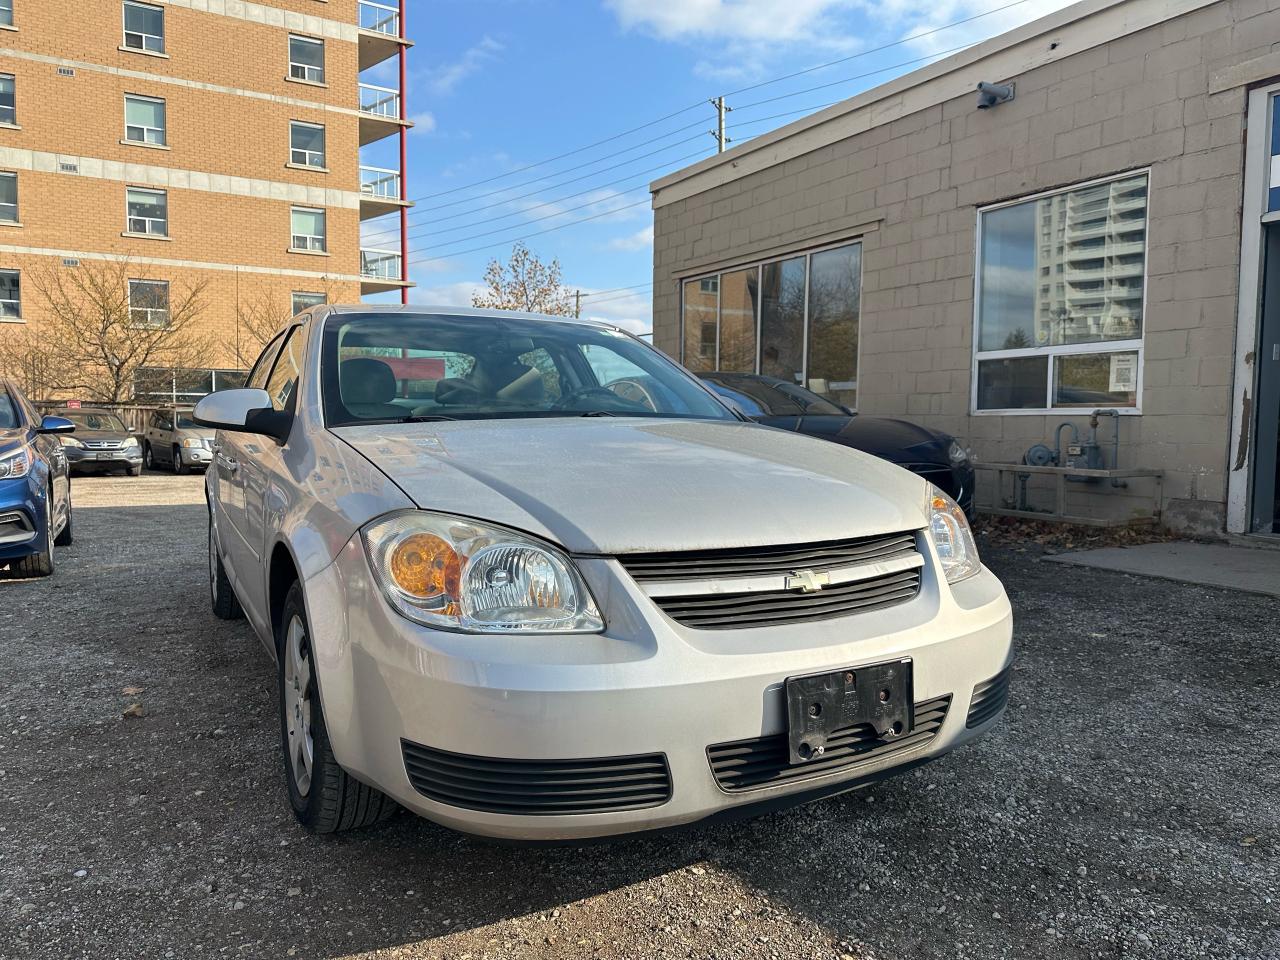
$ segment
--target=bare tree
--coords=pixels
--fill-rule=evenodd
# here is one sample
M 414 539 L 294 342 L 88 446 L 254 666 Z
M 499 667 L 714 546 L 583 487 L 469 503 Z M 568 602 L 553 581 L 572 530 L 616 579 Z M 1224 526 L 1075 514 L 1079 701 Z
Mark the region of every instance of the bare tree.
M 128 259 L 83 262 L 73 268 L 52 262 L 30 269 L 29 276 L 46 312 L 35 331 L 51 363 L 59 368 L 58 390 L 81 393 L 95 402 L 118 403 L 131 399 L 138 376 L 143 369 L 176 369 L 207 366 L 211 340 L 198 326 L 206 305 L 204 281 L 182 286 L 152 279 Z
M 38 329 L 32 323 L 7 325 L 5 330 L 0 330 L 0 371 L 15 380 L 25 395 L 33 400 L 49 400 L 66 378 L 66 363 L 64 358 L 54 355 Z
M 574 298 L 572 292 L 562 284 L 561 266 L 556 258 L 545 264 L 521 243 L 515 243 L 509 260 L 504 264 L 495 259 L 489 262 L 484 279 L 487 289 L 473 294 L 472 303 L 475 307 L 535 312 L 554 315 L 572 315 L 574 311 Z
M 262 285 L 237 303 L 237 334 L 232 346 L 237 366 L 247 369 L 254 363 L 267 343 L 294 316 L 292 300 L 281 296 L 278 289 Z M 326 303 L 334 302 L 334 293 L 331 285 L 327 281 L 313 292 L 323 294 Z

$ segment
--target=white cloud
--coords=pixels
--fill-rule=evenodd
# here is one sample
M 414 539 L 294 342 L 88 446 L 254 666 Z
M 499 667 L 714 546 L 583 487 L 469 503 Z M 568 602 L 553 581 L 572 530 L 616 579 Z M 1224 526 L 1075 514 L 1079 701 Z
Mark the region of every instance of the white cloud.
M 434 132 L 437 126 L 437 122 L 434 116 L 431 112 L 425 111 L 412 115 L 408 118 L 414 125 L 410 133 L 427 134 Z
M 634 334 L 648 333 L 652 331 L 652 298 L 650 292 L 642 291 L 623 294 L 608 292 L 603 293 L 598 304 L 593 303 L 592 290 L 583 287 L 584 298 L 582 315 L 588 319 L 611 323 Z
M 654 228 L 652 224 L 632 234 L 615 238 L 608 243 L 607 248 L 622 251 L 638 251 L 651 248 L 654 240 Z
M 832 13 L 856 7 L 854 0 L 606 0 L 606 6 L 612 10 L 625 28 L 641 28 L 663 39 L 685 41 L 701 39 L 763 41 L 771 43 L 799 40 L 813 41 L 819 34 L 818 29 Z
M 424 71 L 421 76 L 422 81 L 435 96 L 442 96 L 450 94 L 464 80 L 473 74 L 503 51 L 504 45 L 488 36 L 484 36 L 478 43 L 467 49 L 455 62 L 441 64 Z

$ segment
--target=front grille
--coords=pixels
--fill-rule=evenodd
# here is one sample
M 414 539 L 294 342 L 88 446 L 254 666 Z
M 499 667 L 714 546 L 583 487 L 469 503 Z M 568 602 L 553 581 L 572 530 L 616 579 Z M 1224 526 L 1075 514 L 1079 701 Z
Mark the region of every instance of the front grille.
M 914 535 L 908 532 L 889 535 L 820 543 L 655 553 L 620 554 L 616 558 L 636 581 L 642 582 L 754 576 L 775 574 L 784 575 L 801 568 L 819 571 L 881 560 L 915 550 Z
M 836 730 L 828 739 L 821 759 L 793 765 L 789 761 L 789 741 L 786 733 L 714 745 L 706 749 L 713 774 L 720 787 L 727 792 L 741 792 L 790 783 L 884 759 L 922 747 L 936 737 L 945 721 L 951 700 L 949 694 L 914 704 L 915 724 L 910 734 L 894 739 L 880 739 L 869 724 L 861 724 Z
M 464 755 L 401 741 L 406 772 L 414 789 L 432 800 L 457 807 L 486 812 L 517 815 L 557 815 L 618 812 L 656 806 L 669 801 L 671 794 L 671 777 L 664 754 L 591 759 L 561 760 L 516 760 Z
M 111 450 L 123 448 L 123 441 L 103 440 L 82 440 L 83 444 L 87 449 L 102 450 Z
M 1006 668 L 994 677 L 978 685 L 974 689 L 966 722 L 966 728 L 974 728 L 994 718 L 1005 708 L 1008 698 L 1011 666 Z

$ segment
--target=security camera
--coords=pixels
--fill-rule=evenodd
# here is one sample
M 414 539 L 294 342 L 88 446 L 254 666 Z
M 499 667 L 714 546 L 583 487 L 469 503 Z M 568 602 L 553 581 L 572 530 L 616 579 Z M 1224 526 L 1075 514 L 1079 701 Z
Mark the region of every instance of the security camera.
M 995 84 L 983 81 L 977 84 L 979 95 L 978 109 L 987 109 L 1014 99 L 1015 88 L 1013 83 L 1005 84 Z

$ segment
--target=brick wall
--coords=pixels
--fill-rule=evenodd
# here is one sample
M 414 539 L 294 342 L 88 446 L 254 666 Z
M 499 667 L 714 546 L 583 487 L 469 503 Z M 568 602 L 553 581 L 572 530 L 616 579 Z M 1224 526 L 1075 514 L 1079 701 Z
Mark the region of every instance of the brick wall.
M 776 253 L 860 235 L 864 246 L 859 409 L 866 414 L 908 417 L 965 438 L 987 460 L 1017 460 L 1031 443 L 1048 441 L 1058 421 L 1084 422 L 1080 416 L 972 416 L 970 402 L 977 209 L 984 205 L 1136 169 L 1150 168 L 1143 414 L 1121 420 L 1121 465 L 1164 469 L 1166 520 L 1221 528 L 1225 486 L 1242 200 L 1244 87 L 1209 94 L 1209 77 L 1226 67 L 1269 52 L 1280 33 L 1280 8 L 1267 0 L 1227 0 L 1018 75 L 1016 100 L 992 110 L 977 111 L 975 95 L 960 96 L 658 209 L 655 213 L 655 344 L 678 356 L 680 337 L 678 277 L 696 274 L 709 262 L 731 267 L 740 251 Z M 1135 490 L 1090 495 L 1092 513 L 1139 512 L 1150 507 Z

